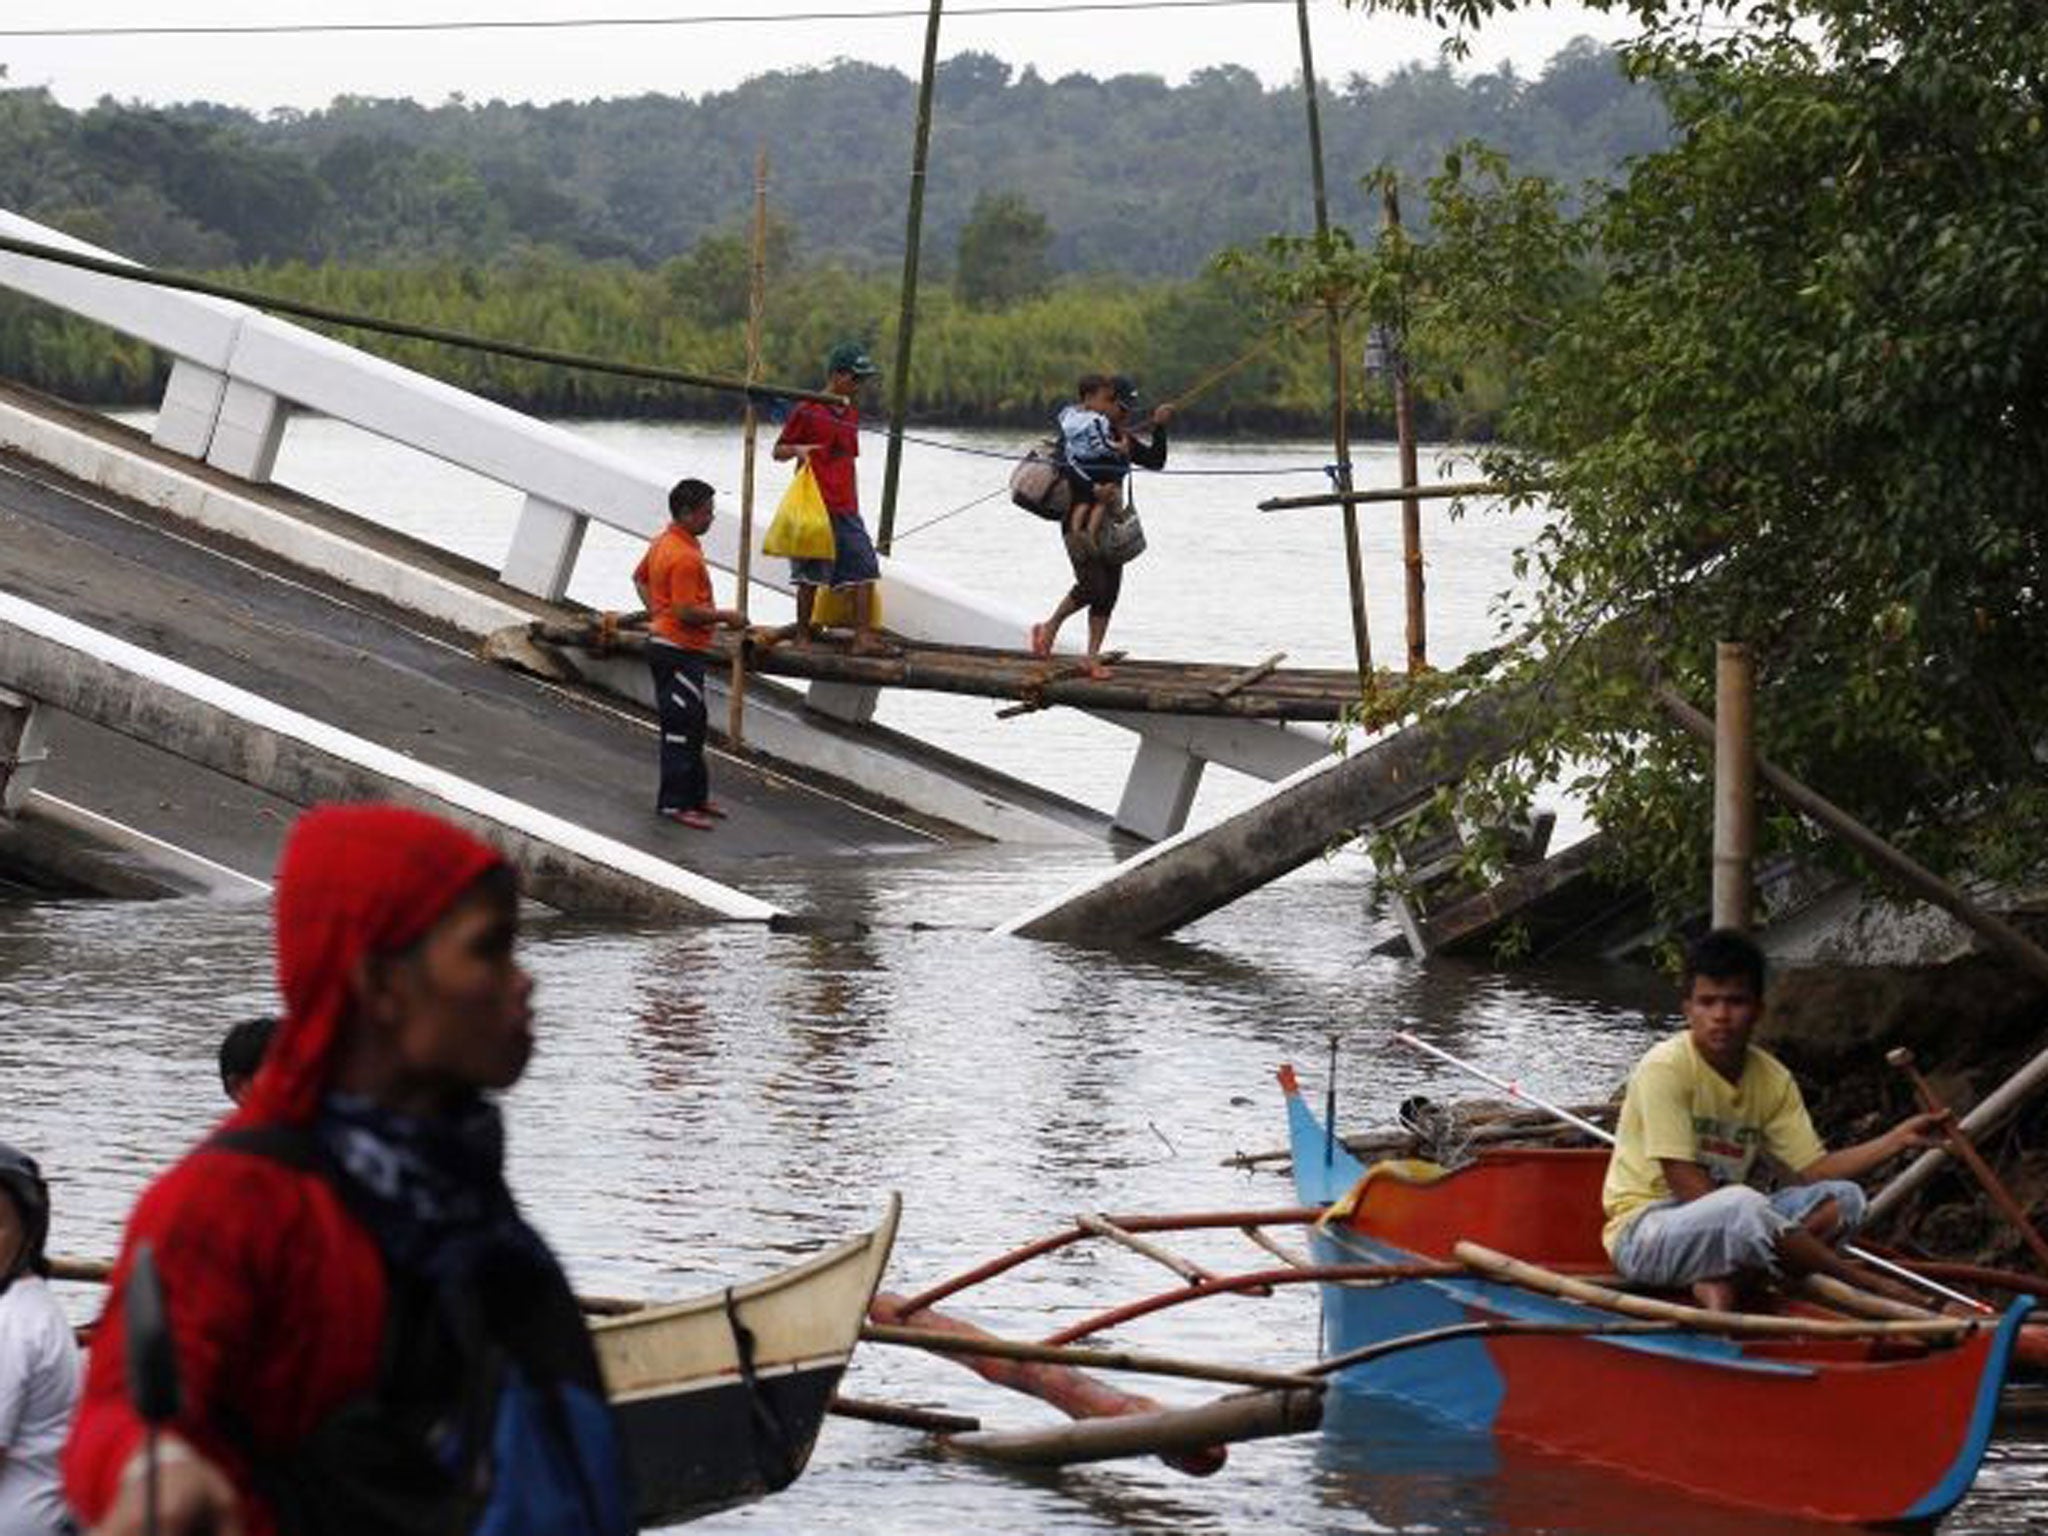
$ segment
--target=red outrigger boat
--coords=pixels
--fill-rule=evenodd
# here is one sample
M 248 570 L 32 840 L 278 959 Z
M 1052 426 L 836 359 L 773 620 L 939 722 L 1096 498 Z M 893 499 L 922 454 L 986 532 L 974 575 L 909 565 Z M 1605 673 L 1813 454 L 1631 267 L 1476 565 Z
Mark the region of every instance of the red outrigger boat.
M 1477 1334 L 1376 1356 L 1337 1373 L 1340 1389 L 1396 1397 L 1465 1429 L 1603 1466 L 1716 1501 L 1777 1513 L 1859 1524 L 1925 1526 L 1947 1513 L 1971 1487 L 1984 1453 L 2014 1341 L 2030 1303 L 2022 1298 L 2001 1315 L 1946 1338 L 1734 1335 L 1687 1330 L 1642 1336 Z M 1303 1102 L 1291 1071 L 1284 1072 L 1295 1183 L 1303 1205 L 1348 1207 L 1314 1230 L 1320 1262 L 1383 1263 L 1470 1259 L 1476 1242 L 1567 1276 L 1607 1272 L 1611 1265 L 1599 1241 L 1605 1150 L 1499 1149 L 1441 1177 L 1404 1175 L 1398 1166 L 1368 1173 Z M 1615 1313 L 1470 1272 L 1369 1288 L 1323 1285 L 1325 1329 L 1333 1355 L 1472 1324 L 1600 1325 Z

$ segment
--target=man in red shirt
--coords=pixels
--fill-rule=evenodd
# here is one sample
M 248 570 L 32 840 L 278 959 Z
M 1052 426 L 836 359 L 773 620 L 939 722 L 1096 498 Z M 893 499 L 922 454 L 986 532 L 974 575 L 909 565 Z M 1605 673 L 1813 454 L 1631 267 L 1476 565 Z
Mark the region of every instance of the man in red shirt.
M 859 451 L 859 411 L 853 401 L 863 381 L 879 376 L 879 370 L 859 343 L 843 342 L 833 348 L 827 360 L 826 391 L 846 397 L 848 404 L 831 406 L 814 401 L 800 401 L 791 412 L 771 454 L 777 460 L 803 459 L 811 467 L 829 513 L 836 551 L 832 560 L 792 560 L 792 579 L 796 587 L 797 637 L 807 639 L 816 633 L 812 618 L 818 587 L 826 586 L 851 592 L 856 630 L 852 650 L 861 654 L 885 653 L 890 649 L 875 632 L 872 595 L 880 574 L 877 556 L 859 511 L 855 461 Z
M 658 815 L 692 829 L 708 831 L 727 811 L 711 798 L 704 750 L 708 721 L 705 693 L 705 659 L 717 626 L 745 629 L 747 619 L 736 610 L 717 607 L 699 539 L 714 519 L 714 489 L 701 479 L 685 478 L 669 492 L 671 524 L 654 538 L 632 576 L 651 623 L 647 650 L 660 724 Z

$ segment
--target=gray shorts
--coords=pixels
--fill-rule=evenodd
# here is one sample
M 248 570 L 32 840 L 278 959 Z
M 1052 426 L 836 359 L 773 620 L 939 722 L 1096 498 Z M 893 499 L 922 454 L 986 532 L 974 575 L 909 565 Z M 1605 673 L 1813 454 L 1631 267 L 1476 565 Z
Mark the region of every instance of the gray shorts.
M 1825 1200 L 1835 1199 L 1840 1220 L 1837 1241 L 1861 1226 L 1867 1201 L 1861 1188 L 1851 1181 L 1830 1180 L 1784 1188 L 1769 1195 L 1743 1185 L 1729 1185 L 1691 1202 L 1664 1201 L 1648 1207 L 1623 1230 L 1614 1255 L 1617 1271 L 1630 1282 L 1659 1287 L 1686 1285 L 1699 1280 L 1724 1278 L 1745 1271 L 1775 1272 L 1777 1239 Z

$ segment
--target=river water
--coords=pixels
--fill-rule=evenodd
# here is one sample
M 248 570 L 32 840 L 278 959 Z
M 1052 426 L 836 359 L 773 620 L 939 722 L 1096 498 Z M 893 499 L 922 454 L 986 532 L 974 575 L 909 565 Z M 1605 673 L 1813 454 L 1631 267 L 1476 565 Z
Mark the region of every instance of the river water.
M 1670 1020 L 1661 979 L 1617 966 L 1512 973 L 1375 956 L 1391 926 L 1356 855 L 1334 856 L 1160 943 L 1115 956 L 987 937 L 987 927 L 1101 866 L 1103 851 L 971 848 L 897 862 L 764 865 L 752 888 L 773 902 L 859 920 L 846 937 L 737 928 L 619 928 L 535 914 L 525 950 L 538 979 L 540 1048 L 527 1078 L 507 1096 L 514 1187 L 584 1290 L 657 1296 L 690 1293 L 784 1264 L 872 1221 L 890 1189 L 905 1197 L 904 1222 L 887 1284 L 914 1290 L 1087 1211 L 1219 1209 L 1292 1203 L 1284 1179 L 1224 1168 L 1222 1158 L 1282 1141 L 1274 1068 L 1291 1059 L 1319 1086 L 1336 1040 L 1343 1121 L 1381 1123 L 1408 1092 L 1463 1093 L 1387 1040 L 1402 1026 L 1562 1100 L 1603 1096 Z M 1470 1441 L 1377 1409 L 1332 1432 L 1236 1448 L 1222 1474 L 1201 1482 L 1141 1461 L 1028 1477 L 937 1454 L 910 1432 L 832 1420 L 803 1479 L 778 1497 L 695 1524 L 694 1532 L 1530 1532 L 1728 1536 L 1780 1527 Z M 275 1006 L 262 904 L 0 903 L 0 1138 L 31 1148 L 54 1175 L 57 1248 L 105 1254 L 138 1187 L 220 1114 L 211 1053 L 226 1023 Z M 1154 548 L 1132 570 L 1112 641 L 1144 654 L 1342 665 L 1350 656 L 1339 539 L 1330 513 L 1256 514 L 1256 497 L 1315 485 L 1316 444 L 1176 448 L 1176 466 L 1266 473 L 1149 478 L 1140 493 Z M 296 423 L 279 478 L 494 559 L 517 511 L 512 497 L 441 467 L 373 448 L 327 422 Z M 998 725 L 989 704 L 913 698 L 886 703 L 883 717 L 1099 803 L 1113 802 L 1129 738 L 1058 712 Z M 1027 620 L 1061 589 L 1063 565 L 1046 528 L 994 501 L 909 536 L 900 552 L 977 590 L 1003 592 Z M 1020 1337 L 1173 1283 L 1134 1254 L 1073 1249 L 963 1297 L 956 1308 Z M 1210 1300 L 1121 1330 L 1118 1344 L 1246 1363 L 1295 1364 L 1315 1352 L 1315 1302 L 1303 1287 L 1265 1299 Z M 1438 661 L 1491 638 L 1484 597 L 1510 584 L 1515 527 L 1498 513 L 1451 523 L 1439 507 L 1427 515 Z M 1049 1412 L 936 1359 L 870 1346 L 855 1357 L 848 1392 L 980 1414 L 994 1428 L 1047 1422 Z M 2007 1434 L 1949 1531 L 2018 1532 L 2048 1512 L 2048 1446 L 2037 1427 Z M 1001 485 L 999 460 L 913 446 L 906 459 L 905 529 Z M 735 433 L 617 423 L 582 430 L 728 488 L 738 485 Z M 1397 655 L 1401 635 L 1394 517 L 1367 518 L 1376 644 Z M 577 595 L 621 606 L 631 547 L 593 535 Z M 1212 1235 L 1179 1246 L 1216 1269 L 1269 1263 L 1240 1237 Z M 1212 773 L 1198 817 L 1245 798 L 1250 785 Z M 1166 1382 L 1156 1396 L 1190 1404 L 1207 1391 Z M 962 446 L 999 452 L 1006 441 L 947 434 Z M 1659 1404 L 1682 1434 L 1685 1405 Z

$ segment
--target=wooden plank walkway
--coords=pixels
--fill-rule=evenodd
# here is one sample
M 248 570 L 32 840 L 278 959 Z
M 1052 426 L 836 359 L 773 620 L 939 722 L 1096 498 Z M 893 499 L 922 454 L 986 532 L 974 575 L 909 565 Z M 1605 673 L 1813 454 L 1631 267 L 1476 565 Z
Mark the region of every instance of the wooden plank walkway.
M 890 636 L 897 655 L 854 655 L 843 635 L 831 633 L 809 643 L 764 646 L 750 636 L 744 642 L 749 670 L 771 676 L 841 682 L 854 686 L 904 688 L 1012 700 L 1029 710 L 1064 705 L 1099 710 L 1283 721 L 1334 722 L 1359 704 L 1358 674 L 1344 669 L 1285 668 L 1273 656 L 1253 665 L 1142 659 L 1113 652 L 1106 678 L 1087 677 L 1082 658 L 1068 652 L 1041 659 L 1026 652 L 921 642 Z M 645 631 L 594 619 L 576 626 L 541 621 L 527 626 L 524 640 L 535 645 L 637 653 L 645 644 Z M 730 666 L 732 640 L 722 631 L 714 644 L 723 664 Z M 517 660 L 517 646 L 495 643 L 499 659 Z

